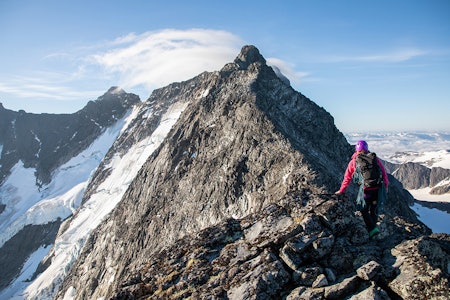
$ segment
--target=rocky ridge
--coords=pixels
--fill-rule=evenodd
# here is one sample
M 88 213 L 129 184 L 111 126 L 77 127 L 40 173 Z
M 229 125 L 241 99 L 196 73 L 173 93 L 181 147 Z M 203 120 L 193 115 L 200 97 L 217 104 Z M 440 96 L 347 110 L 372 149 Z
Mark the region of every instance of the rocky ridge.
M 68 297 L 75 299 L 109 298 L 124 299 L 181 299 L 189 297 L 203 299 L 341 299 L 348 297 L 363 299 L 370 294 L 376 299 L 412 299 L 424 295 L 445 299 L 448 295 L 449 235 L 433 236 L 408 207 L 408 194 L 393 177 L 379 240 L 369 240 L 361 218 L 354 213 L 354 189 L 350 189 L 348 198 L 336 199 L 330 195 L 339 185 L 352 149 L 335 126 L 331 115 L 278 78 L 255 47 L 246 45 L 233 63 L 225 65 L 221 72 L 204 73 L 201 82 L 180 83 L 179 91 L 185 91 L 189 104 L 159 148 L 151 155 L 129 187 L 122 200 L 105 221 L 90 235 L 80 256 L 62 283 L 56 299 Z M 159 91 L 159 100 L 177 97 L 177 90 L 170 89 L 174 94 L 169 95 L 164 88 Z M 197 91 L 189 94 L 187 84 Z M 422 269 L 432 272 L 423 274 Z
M 293 195 L 282 200 L 282 205 L 271 204 L 261 211 L 241 219 L 230 218 L 219 224 L 206 229 L 193 236 L 189 236 L 179 240 L 173 246 L 166 248 L 152 256 L 139 272 L 132 274 L 111 299 L 317 299 L 445 299 L 449 296 L 447 267 L 450 250 L 450 237 L 446 235 L 421 236 L 428 231 L 423 225 L 411 223 L 402 217 L 394 222 L 404 225 L 402 232 L 394 228 L 393 222 L 381 223 L 383 234 L 375 240 L 369 240 L 360 217 L 344 212 L 355 209 L 350 202 L 327 195 Z M 390 235 L 397 235 L 392 240 Z
M 137 95 L 127 93 L 116 87 L 112 87 L 95 101 L 89 101 L 85 107 L 73 114 L 39 114 L 27 113 L 22 110 L 17 112 L 6 109 L 0 104 L 0 144 L 3 145 L 0 157 L 0 184 L 9 174 L 11 169 L 20 159 L 23 163 L 25 168 L 36 168 L 37 184 L 42 185 L 50 182 L 52 171 L 59 166 L 82 151 L 98 137 L 104 128 L 110 126 L 124 115 L 129 108 L 140 101 Z

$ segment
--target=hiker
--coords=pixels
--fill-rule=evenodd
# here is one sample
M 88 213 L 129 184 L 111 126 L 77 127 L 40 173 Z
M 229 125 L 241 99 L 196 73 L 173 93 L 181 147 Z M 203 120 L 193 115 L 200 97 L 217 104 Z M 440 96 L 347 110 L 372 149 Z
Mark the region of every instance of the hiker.
M 379 200 L 385 200 L 378 197 L 386 197 L 389 183 L 386 171 L 382 163 L 376 155 L 376 154 L 369 151 L 367 141 L 361 140 L 356 143 L 355 150 L 345 172 L 343 180 L 340 188 L 335 194 L 339 195 L 344 193 L 346 189 L 350 184 L 353 179 L 356 183 L 360 185 L 357 201 L 358 208 L 361 212 L 368 231 L 370 239 L 379 233 L 379 229 L 377 225 L 378 217 L 377 213 L 378 209 Z

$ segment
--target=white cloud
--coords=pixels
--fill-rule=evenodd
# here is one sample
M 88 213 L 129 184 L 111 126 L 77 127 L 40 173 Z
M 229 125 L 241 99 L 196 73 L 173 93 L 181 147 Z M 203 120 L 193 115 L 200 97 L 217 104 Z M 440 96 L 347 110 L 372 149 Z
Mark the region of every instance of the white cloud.
M 420 56 L 425 56 L 423 55 L 430 54 L 428 52 L 420 49 L 412 48 L 404 48 L 396 50 L 390 52 L 382 53 L 378 53 L 365 55 L 345 56 L 338 56 L 332 57 L 327 61 L 338 62 L 354 61 L 365 62 L 401 62 L 410 60 Z
M 146 97 L 153 89 L 161 87 L 176 81 L 188 80 L 204 71 L 211 71 L 218 70 L 236 57 L 244 43 L 240 38 L 226 31 L 199 29 L 183 30 L 167 29 L 165 30 L 147 32 L 140 34 L 130 33 L 110 41 L 103 42 L 66 49 L 44 56 L 37 66 L 30 70 L 23 70 L 22 74 L 0 74 L 0 96 L 5 104 L 11 107 L 17 106 L 10 104 L 29 100 L 38 101 L 44 100 L 65 101 L 78 101 L 80 109 L 85 104 L 86 100 L 96 98 L 105 92 L 110 86 L 117 85 L 129 91 L 142 91 L 141 97 Z M 52 111 L 52 107 L 46 109 Z
M 219 70 L 227 63 L 233 61 L 245 43 L 237 36 L 225 31 L 202 29 L 179 30 L 171 29 L 146 32 L 141 34 L 131 33 L 117 38 L 113 40 L 75 48 L 46 55 L 42 60 L 44 64 L 41 69 L 36 69 L 29 72 L 25 76 L 17 75 L 0 78 L 0 94 L 9 95 L 22 99 L 64 101 L 77 101 L 80 109 L 88 99 L 94 99 L 101 95 L 111 86 L 116 85 L 130 92 L 138 92 L 143 100 L 153 89 L 162 87 L 174 82 L 187 80 L 205 71 L 212 71 Z M 276 58 L 268 58 L 268 64 L 277 66 L 286 77 L 293 83 L 298 83 L 310 80 L 310 74 L 305 72 L 297 72 L 291 64 Z
M 98 91 L 80 90 L 71 86 L 71 82 L 75 77 L 67 74 L 61 73 L 37 72 L 36 71 L 35 76 L 13 76 L 0 82 L 0 93 L 9 94 L 19 98 L 33 98 L 37 100 L 42 99 L 46 99 L 64 101 L 71 101 L 81 99 L 84 101 L 88 98 L 95 96 L 95 98 L 105 92 Z M 78 74 L 76 72 L 72 75 Z
M 108 72 L 116 75 L 119 81 L 117 84 L 124 88 L 143 86 L 149 91 L 155 88 L 161 87 L 173 82 L 186 80 L 205 71 L 219 70 L 224 64 L 233 60 L 237 55 L 243 43 L 238 37 L 230 33 L 223 31 L 201 29 L 181 30 L 168 29 L 154 32 L 148 32 L 138 35 L 133 33 L 119 38 L 111 43 L 112 48 L 106 52 L 94 54 L 90 57 Z
M 308 81 L 310 80 L 309 75 L 310 77 L 310 73 L 306 72 L 300 72 L 296 71 L 293 65 L 282 60 L 277 58 L 267 58 L 266 60 L 268 65 L 272 66 L 276 66 L 281 72 L 284 75 L 291 81 L 295 83 L 299 83 L 303 82 Z

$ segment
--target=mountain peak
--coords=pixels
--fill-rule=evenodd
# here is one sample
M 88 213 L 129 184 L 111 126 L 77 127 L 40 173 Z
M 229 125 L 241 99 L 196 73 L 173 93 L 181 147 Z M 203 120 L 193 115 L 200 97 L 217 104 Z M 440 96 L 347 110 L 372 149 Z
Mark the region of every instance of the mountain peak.
M 123 89 L 117 86 L 113 86 L 105 93 L 108 94 L 123 94 L 126 92 Z
M 245 45 L 241 50 L 241 51 L 234 61 L 235 63 L 239 65 L 240 69 L 247 69 L 249 65 L 253 64 L 254 63 L 259 62 L 262 64 L 266 64 L 266 61 L 259 51 L 255 46 L 249 45 Z

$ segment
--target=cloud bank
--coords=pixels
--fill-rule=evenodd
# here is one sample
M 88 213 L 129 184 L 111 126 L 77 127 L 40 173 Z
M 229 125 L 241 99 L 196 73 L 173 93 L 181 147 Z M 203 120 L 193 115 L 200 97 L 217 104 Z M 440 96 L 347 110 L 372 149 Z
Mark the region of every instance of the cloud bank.
M 221 69 L 225 63 L 232 61 L 238 54 L 243 43 L 238 37 L 230 33 L 223 31 L 201 29 L 183 30 L 166 29 L 161 31 L 147 32 L 139 35 L 131 34 L 119 38 L 112 42 L 113 48 L 103 53 L 99 53 L 91 56 L 92 60 L 110 74 L 117 77 L 118 84 L 125 89 L 143 85 L 148 91 L 164 86 L 173 82 L 186 80 L 206 71 L 212 71 Z

